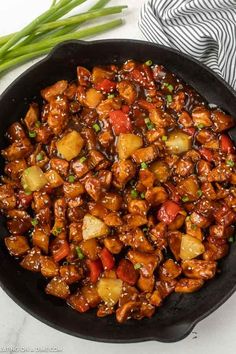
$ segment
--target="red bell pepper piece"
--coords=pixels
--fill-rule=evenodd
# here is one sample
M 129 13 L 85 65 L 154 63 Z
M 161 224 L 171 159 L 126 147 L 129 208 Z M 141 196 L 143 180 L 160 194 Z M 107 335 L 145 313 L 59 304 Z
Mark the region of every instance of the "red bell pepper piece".
M 191 136 L 195 136 L 194 135 L 196 131 L 197 130 L 193 127 L 187 127 L 182 130 Z
M 124 113 L 127 114 L 129 113 L 130 109 L 128 105 L 122 105 L 122 107 L 121 108 Z
M 113 269 L 113 268 L 115 264 L 115 260 L 113 256 L 105 246 L 100 253 L 100 259 L 101 259 L 104 270 L 109 270 Z
M 135 285 L 136 282 L 138 278 L 138 271 L 137 273 L 133 265 L 129 260 L 125 259 L 121 259 L 121 260 L 117 268 L 117 269 L 116 273 L 118 278 L 132 286 Z
M 174 220 L 181 209 L 181 207 L 176 203 L 170 200 L 167 200 L 167 201 L 163 203 L 157 214 L 157 217 L 159 221 L 163 221 L 165 224 L 169 224 L 174 221 Z
M 100 275 L 103 270 L 103 269 L 102 265 L 101 260 L 97 260 L 93 261 L 89 259 L 86 262 L 87 265 L 89 269 L 90 273 L 90 280 L 92 283 L 96 283 Z
M 69 252 L 70 252 L 70 248 L 68 242 L 65 240 L 60 240 L 60 244 L 57 250 L 55 250 L 54 254 L 53 252 L 53 257 L 56 262 L 58 262 L 67 256 L 68 256 Z
M 108 79 L 105 79 L 95 85 L 96 90 L 102 91 L 108 93 L 112 92 L 116 87 L 116 83 Z
M 220 138 L 220 147 L 222 152 L 227 153 L 234 153 L 235 149 L 233 142 L 228 135 L 224 134 L 222 134 Z
M 212 151 L 206 148 L 203 148 L 199 149 L 199 152 L 204 159 L 210 162 L 212 162 L 213 158 L 213 154 Z
M 126 114 L 121 110 L 114 110 L 116 111 L 111 111 L 109 114 L 110 121 L 113 128 L 115 134 L 118 135 L 121 133 L 128 133 L 130 132 L 132 128 L 130 119 L 127 114 Z

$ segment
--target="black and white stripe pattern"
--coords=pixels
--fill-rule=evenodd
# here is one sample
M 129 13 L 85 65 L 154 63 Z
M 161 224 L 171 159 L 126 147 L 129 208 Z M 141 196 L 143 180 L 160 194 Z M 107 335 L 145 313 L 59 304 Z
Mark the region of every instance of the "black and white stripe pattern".
M 146 0 L 141 10 L 139 25 L 141 30 L 148 40 L 171 47 L 175 48 L 198 59 L 207 65 L 226 80 L 230 85 L 236 89 L 236 0 Z

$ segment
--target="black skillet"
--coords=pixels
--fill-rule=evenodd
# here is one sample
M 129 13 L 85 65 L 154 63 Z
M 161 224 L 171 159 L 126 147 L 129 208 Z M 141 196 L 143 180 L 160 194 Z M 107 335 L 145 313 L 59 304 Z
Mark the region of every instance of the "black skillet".
M 22 308 L 41 321 L 57 329 L 72 335 L 91 340 L 120 343 L 138 342 L 148 340 L 156 340 L 164 342 L 172 342 L 180 340 L 187 336 L 198 322 L 216 309 L 230 297 L 236 288 L 236 244 L 232 245 L 229 255 L 220 263 L 221 273 L 208 283 L 198 292 L 184 295 L 178 294 L 172 294 L 151 319 L 136 321 L 131 320 L 121 325 L 116 322 L 113 316 L 97 319 L 95 311 L 83 314 L 79 314 L 66 305 L 64 301 L 45 295 L 43 290 L 45 283 L 40 275 L 22 269 L 8 253 L 2 240 L 7 233 L 5 226 L 4 218 L 0 216 L 0 283 L 5 292 Z M 189 57 L 171 49 L 146 42 L 131 40 L 103 40 L 93 42 L 69 41 L 57 46 L 45 59 L 34 65 L 19 77 L 0 97 L 0 150 L 6 146 L 4 134 L 8 126 L 25 115 L 29 103 L 38 99 L 40 90 L 45 87 L 61 79 L 73 80 L 76 76 L 76 66 L 80 65 L 90 68 L 98 64 L 120 63 L 131 58 L 143 62 L 150 58 L 154 63 L 161 63 L 182 78 L 191 85 L 204 97 L 210 102 L 219 106 L 236 118 L 236 94 L 224 81 L 203 65 Z M 231 137 L 236 139 L 236 131 L 231 131 Z M 3 168 L 3 160 L 1 157 L 0 163 L 1 173 Z

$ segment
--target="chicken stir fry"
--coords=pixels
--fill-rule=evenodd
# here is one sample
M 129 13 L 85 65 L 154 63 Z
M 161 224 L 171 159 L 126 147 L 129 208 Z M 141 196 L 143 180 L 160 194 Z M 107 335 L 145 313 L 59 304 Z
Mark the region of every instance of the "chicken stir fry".
M 197 291 L 218 272 L 217 261 L 226 256 L 229 250 L 229 245 L 234 239 L 234 224 L 236 220 L 236 154 L 234 145 L 227 132 L 234 124 L 234 119 L 220 109 L 211 106 L 194 90 L 161 65 L 153 65 L 149 59 L 145 64 L 130 60 L 119 66 L 94 67 L 91 71 L 81 66 L 77 66 L 77 79 L 72 83 L 62 80 L 40 91 L 44 103 L 31 103 L 24 119 L 11 125 L 6 133 L 10 144 L 1 152 L 6 161 L 0 187 L 0 207 L 5 216 L 9 235 L 5 237 L 5 244 L 11 255 L 17 258 L 20 266 L 29 271 L 40 272 L 45 279 L 45 290 L 47 294 L 63 299 L 77 312 L 84 312 L 96 307 L 98 317 L 115 314 L 119 324 L 131 318 L 136 319 L 149 318 L 172 292 L 189 293 Z

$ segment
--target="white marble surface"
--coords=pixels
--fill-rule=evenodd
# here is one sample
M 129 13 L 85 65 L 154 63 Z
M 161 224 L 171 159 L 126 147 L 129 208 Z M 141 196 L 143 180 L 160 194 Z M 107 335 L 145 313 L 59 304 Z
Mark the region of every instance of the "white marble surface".
M 141 354 L 145 353 L 148 354 L 155 352 L 162 354 L 182 353 L 191 354 L 203 353 L 226 354 L 233 354 L 236 350 L 236 293 L 222 306 L 215 312 L 198 324 L 195 329 L 187 338 L 180 342 L 172 344 L 166 344 L 155 342 L 151 342 L 121 345 L 90 342 L 67 335 L 43 324 L 29 315 L 19 307 L 0 289 L 0 352 L 38 352 L 53 351 L 57 350 L 67 354 L 81 353 L 86 354 L 90 354 L 96 351 L 97 354 L 117 354 L 121 352 Z M 1 35 L 18 29 L 50 4 L 50 0 L 0 0 L 0 31 Z M 120 28 L 99 36 L 96 38 L 131 38 L 144 39 L 137 26 L 137 21 L 140 5 L 145 0 L 113 0 L 112 4 L 126 4 L 130 6 L 126 18 L 126 25 Z M 29 63 L 14 70 L 0 79 L 0 93 L 22 72 L 33 63 Z M 88 0 L 89 4 L 94 2 Z

